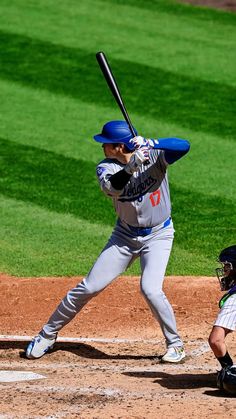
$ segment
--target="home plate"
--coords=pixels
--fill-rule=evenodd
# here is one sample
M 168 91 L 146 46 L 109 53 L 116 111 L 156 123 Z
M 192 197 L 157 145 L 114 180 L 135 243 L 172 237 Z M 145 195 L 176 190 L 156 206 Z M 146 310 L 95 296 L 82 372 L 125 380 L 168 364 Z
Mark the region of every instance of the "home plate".
M 0 383 L 7 382 L 14 382 L 25 381 L 41 379 L 45 378 L 47 377 L 31 372 L 24 371 L 4 370 L 0 370 Z

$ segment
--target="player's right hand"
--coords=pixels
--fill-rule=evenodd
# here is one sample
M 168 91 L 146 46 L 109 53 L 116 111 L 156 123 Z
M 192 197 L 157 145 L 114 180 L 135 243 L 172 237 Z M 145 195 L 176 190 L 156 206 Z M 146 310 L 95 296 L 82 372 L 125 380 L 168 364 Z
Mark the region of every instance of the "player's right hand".
M 125 168 L 124 168 L 127 173 L 132 174 L 138 170 L 141 165 L 147 163 L 145 162 L 149 162 L 149 148 L 146 146 L 142 146 L 142 147 L 136 150 L 132 155 L 129 162 L 126 164 Z

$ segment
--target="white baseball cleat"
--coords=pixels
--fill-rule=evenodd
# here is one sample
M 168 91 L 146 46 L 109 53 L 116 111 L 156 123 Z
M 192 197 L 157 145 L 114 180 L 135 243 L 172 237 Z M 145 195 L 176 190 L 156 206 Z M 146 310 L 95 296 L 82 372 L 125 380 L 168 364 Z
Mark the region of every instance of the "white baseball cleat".
M 29 359 L 34 359 L 39 358 L 41 357 L 51 349 L 52 349 L 56 341 L 56 338 L 51 339 L 47 339 L 42 336 L 40 334 L 35 337 L 32 340 L 29 344 L 26 350 L 26 357 Z
M 161 362 L 177 363 L 182 361 L 185 357 L 186 355 L 183 347 L 170 347 L 161 359 Z

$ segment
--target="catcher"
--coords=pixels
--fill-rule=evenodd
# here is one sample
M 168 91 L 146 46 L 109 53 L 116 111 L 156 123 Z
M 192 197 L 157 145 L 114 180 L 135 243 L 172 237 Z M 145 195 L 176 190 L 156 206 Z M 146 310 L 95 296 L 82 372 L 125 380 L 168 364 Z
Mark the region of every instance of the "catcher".
M 228 351 L 225 341 L 226 336 L 236 329 L 236 245 L 233 245 L 222 250 L 219 256 L 220 267 L 215 270 L 220 283 L 221 291 L 227 291 L 222 297 L 219 302 L 220 310 L 217 317 L 209 337 L 209 344 L 215 356 L 219 362 L 222 368 L 217 377 L 217 386 L 221 389 L 233 394 L 236 394 L 236 366 L 233 365 L 233 361 Z

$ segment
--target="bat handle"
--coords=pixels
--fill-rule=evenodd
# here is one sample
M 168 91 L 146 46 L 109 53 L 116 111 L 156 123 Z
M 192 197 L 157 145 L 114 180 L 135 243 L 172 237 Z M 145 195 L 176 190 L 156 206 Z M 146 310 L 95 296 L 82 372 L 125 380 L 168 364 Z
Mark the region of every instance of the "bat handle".
M 110 89 L 113 95 L 113 96 L 117 103 L 129 127 L 132 137 L 135 137 L 136 135 L 134 128 L 132 124 L 124 103 L 116 81 L 108 62 L 105 53 L 101 51 L 100 51 L 96 53 L 96 58 L 101 70 Z M 146 162 L 147 165 L 150 162 Z

